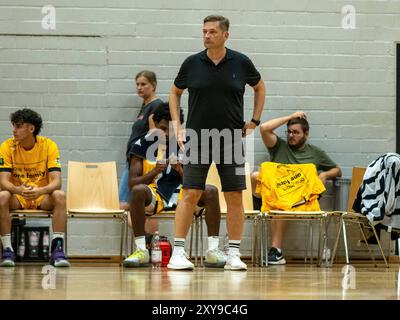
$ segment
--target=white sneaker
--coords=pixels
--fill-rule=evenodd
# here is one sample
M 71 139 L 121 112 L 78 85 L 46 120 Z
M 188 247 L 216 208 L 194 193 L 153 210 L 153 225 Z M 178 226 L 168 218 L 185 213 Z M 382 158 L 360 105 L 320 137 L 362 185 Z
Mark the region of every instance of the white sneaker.
M 228 255 L 226 263 L 224 267 L 225 270 L 247 270 L 247 265 L 243 262 L 241 261 L 240 257 L 240 253 L 230 253 Z
M 217 247 L 216 249 L 210 250 L 207 251 L 206 256 L 204 263 L 205 266 L 207 267 L 220 268 L 224 267 L 227 258 L 226 257 L 225 253 L 220 250 Z
M 173 253 L 167 266 L 169 268 L 167 269 L 181 270 L 190 269 L 194 269 L 194 264 L 188 260 L 188 255 L 183 251 L 177 253 Z

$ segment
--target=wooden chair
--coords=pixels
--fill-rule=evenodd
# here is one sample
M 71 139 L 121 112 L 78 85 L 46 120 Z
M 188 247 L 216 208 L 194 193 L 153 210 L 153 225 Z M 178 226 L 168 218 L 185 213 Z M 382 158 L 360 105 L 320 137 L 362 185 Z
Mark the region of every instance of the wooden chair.
M 268 230 L 267 221 L 277 220 L 296 221 L 307 221 L 309 222 L 305 248 L 305 254 L 304 261 L 307 262 L 308 258 L 308 249 L 310 246 L 310 262 L 313 263 L 313 250 L 312 221 L 319 221 L 319 235 L 317 257 L 317 265 L 321 266 L 323 258 L 321 247 L 322 247 L 324 251 L 327 246 L 327 231 L 329 223 L 329 217 L 332 213 L 325 211 L 290 211 L 270 210 L 270 211 L 261 213 L 261 217 L 260 248 L 261 252 L 260 259 L 261 257 L 260 266 L 268 266 Z
M 308 221 L 309 223 L 305 248 L 305 256 L 304 261 L 307 262 L 308 254 L 308 248 L 310 242 L 310 262 L 313 263 L 313 247 L 312 224 L 313 221 L 319 221 L 319 238 L 318 242 L 317 265 L 321 266 L 323 258 L 321 248 L 322 247 L 324 251 L 327 247 L 327 230 L 329 225 L 331 213 L 326 211 L 293 211 L 271 210 L 266 212 L 262 212 L 260 215 L 260 223 L 259 223 L 261 230 L 259 231 L 260 237 L 260 266 L 268 266 L 268 227 L 267 222 L 274 220 L 299 221 Z M 329 264 L 328 259 L 325 264 Z
M 346 222 L 350 223 L 354 223 L 358 225 L 361 232 L 361 234 L 369 252 L 371 258 L 375 266 L 377 266 L 373 253 L 370 248 L 363 228 L 368 228 L 372 230 L 375 238 L 379 247 L 380 252 L 387 268 L 389 265 L 382 248 L 379 237 L 376 231 L 375 225 L 368 220 L 367 217 L 359 213 L 354 212 L 352 208 L 354 202 L 356 198 L 358 190 L 362 183 L 364 174 L 367 168 L 363 167 L 353 167 L 351 181 L 349 189 L 348 198 L 348 202 L 347 211 L 343 212 L 334 212 L 333 214 L 339 218 L 337 238 L 336 239 L 332 255 L 331 263 L 332 261 L 332 264 L 335 258 L 341 232 L 343 231 L 343 238 L 345 250 L 346 262 L 349 265 L 349 257 L 347 239 L 346 226 Z
M 68 161 L 67 200 L 67 204 L 68 220 L 76 218 L 83 219 L 115 219 L 120 220 L 121 224 L 120 261 L 122 264 L 123 256 L 123 250 L 124 234 L 127 234 L 127 213 L 123 210 L 119 209 L 118 188 L 116 165 L 115 161 L 109 162 L 80 162 Z

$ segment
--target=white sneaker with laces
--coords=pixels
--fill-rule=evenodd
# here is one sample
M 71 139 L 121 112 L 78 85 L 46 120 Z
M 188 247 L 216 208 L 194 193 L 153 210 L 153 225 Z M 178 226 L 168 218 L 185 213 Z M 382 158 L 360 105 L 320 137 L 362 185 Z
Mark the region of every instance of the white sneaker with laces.
M 183 251 L 177 253 L 173 253 L 167 266 L 169 268 L 167 269 L 181 270 L 194 269 L 194 264 L 188 260 L 188 255 Z
M 229 253 L 227 259 L 226 263 L 224 267 L 225 270 L 247 270 L 247 266 L 245 263 L 241 261 L 240 257 L 240 253 Z

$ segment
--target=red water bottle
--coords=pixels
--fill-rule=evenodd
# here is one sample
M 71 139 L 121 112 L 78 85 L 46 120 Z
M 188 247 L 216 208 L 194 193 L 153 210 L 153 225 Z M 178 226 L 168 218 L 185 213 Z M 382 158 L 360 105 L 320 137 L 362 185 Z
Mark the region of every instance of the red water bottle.
M 168 240 L 167 237 L 161 236 L 160 239 L 160 247 L 162 254 L 161 267 L 165 267 L 168 265 L 171 255 L 172 248 L 171 244 Z

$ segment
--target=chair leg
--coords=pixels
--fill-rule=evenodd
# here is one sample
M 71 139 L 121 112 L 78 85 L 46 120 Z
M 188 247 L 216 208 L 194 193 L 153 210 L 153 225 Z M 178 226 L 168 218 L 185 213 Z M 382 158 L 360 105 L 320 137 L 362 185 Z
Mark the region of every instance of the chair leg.
M 309 221 L 308 220 L 308 224 L 306 230 L 306 237 L 305 252 L 304 263 L 307 263 L 308 257 L 308 251 L 310 244 L 310 229 L 312 228 L 311 223 L 313 222 Z
M 262 245 L 262 236 L 261 232 L 262 224 L 262 219 L 261 212 L 257 217 L 257 239 L 255 251 L 255 259 L 256 257 L 255 265 L 258 266 L 262 267 L 261 255 Z
M 136 245 L 135 242 L 135 237 L 133 228 L 131 228 L 131 239 L 130 250 L 131 248 L 130 252 L 134 252 L 135 246 Z
M 321 246 L 321 242 L 323 242 L 322 232 L 323 228 L 323 221 L 324 220 L 320 219 L 319 229 L 318 242 L 317 260 L 317 266 L 319 266 L 319 268 L 322 264 L 322 259 Z
M 199 219 L 200 233 L 200 240 L 199 238 L 200 244 L 200 266 L 202 267 L 204 266 L 203 261 L 204 256 L 203 239 L 203 220 L 203 214 L 202 212 L 198 218 Z
M 263 261 L 264 255 L 264 248 L 266 245 L 267 240 L 265 238 L 265 230 L 264 232 L 265 223 L 264 216 L 261 216 L 260 219 L 259 231 L 260 235 L 259 243 L 260 247 L 259 258 L 259 266 L 263 267 L 264 265 L 264 259 Z
M 260 215 L 258 215 L 257 218 L 257 240 L 256 244 L 255 253 L 256 263 L 255 261 L 256 266 L 262 266 L 261 259 L 260 261 L 261 253 L 261 231 L 262 219 Z
M 130 252 L 129 251 L 129 233 L 128 218 L 129 217 L 125 216 L 125 257 L 129 257 L 128 256 Z
M 334 246 L 331 259 L 331 265 L 333 265 L 335 257 L 336 257 L 336 253 L 339 242 L 341 230 L 342 230 L 342 223 L 343 219 L 344 218 L 340 217 L 338 222 L 337 231 L 337 235 Z
M 345 253 L 346 264 L 349 264 L 349 253 L 348 249 L 347 236 L 346 225 L 344 219 L 342 219 L 343 238 L 344 247 L 345 251 Z
M 125 220 L 123 216 L 121 219 L 121 231 L 120 248 L 120 255 L 119 259 L 120 261 L 120 265 L 122 265 L 123 257 L 122 259 L 123 251 L 124 236 L 125 230 Z
M 310 264 L 312 264 L 314 259 L 313 250 L 313 229 L 312 220 L 310 223 Z
M 68 216 L 67 219 L 65 229 L 65 239 L 64 243 L 65 255 L 68 256 Z M 51 248 L 50 249 L 51 251 Z
M 324 242 L 323 251 L 325 255 L 325 265 L 326 267 L 330 267 L 330 259 L 329 254 L 330 256 L 330 250 L 328 244 L 328 234 L 331 217 L 329 216 L 325 216 L 323 219 L 324 228 L 323 231 L 324 232 L 323 236 Z
M 198 259 L 199 245 L 198 241 L 199 233 L 199 228 L 198 221 L 196 217 L 194 217 L 195 227 L 195 266 L 198 266 Z
M 364 231 L 361 223 L 359 222 L 358 224 L 361 231 L 361 233 L 362 235 L 368 250 L 372 260 L 373 260 L 374 266 L 377 267 L 376 261 L 375 260 L 374 255 L 370 248 Z
M 391 246 L 391 241 L 392 243 L 391 236 L 391 232 L 388 232 L 389 237 L 388 244 L 388 249 L 387 260 L 389 264 L 390 262 Z
M 260 265 L 263 266 L 268 267 L 268 221 L 268 217 L 264 215 L 261 219 L 262 223 L 261 224 L 261 238 L 260 253 L 261 251 L 260 258 Z
M 269 263 L 268 262 L 268 231 L 268 219 L 269 218 L 265 217 L 265 229 L 264 233 L 265 239 L 265 257 L 265 267 L 268 267 Z
M 193 236 L 195 223 L 194 221 L 195 217 L 193 215 L 193 218 L 190 231 L 190 235 L 189 252 L 189 258 L 191 259 L 193 256 L 192 252 L 193 242 Z
M 252 266 L 254 267 L 256 263 L 256 255 L 255 251 L 257 248 L 257 216 L 255 216 L 253 220 L 252 237 L 251 249 L 252 253 Z
M 374 233 L 376 239 L 379 247 L 379 249 L 384 260 L 386 267 L 389 268 L 389 265 L 387 261 L 381 245 L 379 237 L 377 234 L 375 227 L 371 224 L 372 229 Z

